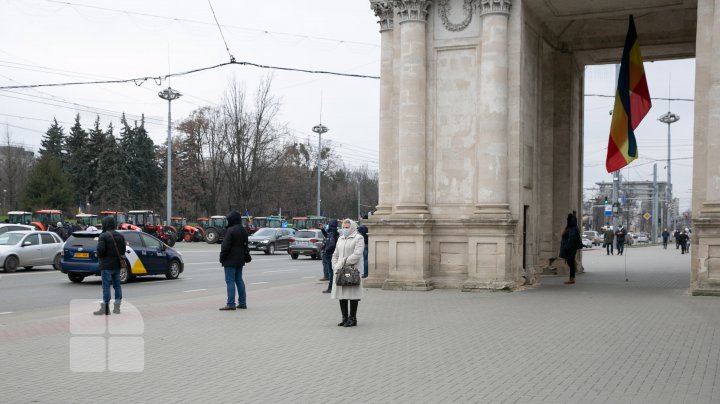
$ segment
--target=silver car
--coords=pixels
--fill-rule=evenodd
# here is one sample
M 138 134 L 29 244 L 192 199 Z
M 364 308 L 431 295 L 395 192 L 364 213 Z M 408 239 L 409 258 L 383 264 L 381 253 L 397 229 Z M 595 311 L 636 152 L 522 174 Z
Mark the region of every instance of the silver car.
M 56 270 L 60 270 L 60 261 L 63 244 L 62 239 L 56 234 L 52 232 L 40 231 L 11 231 L 0 235 L 0 265 L 6 273 L 14 272 L 20 267 L 27 269 L 31 269 L 36 266 L 52 265 Z
M 297 259 L 299 255 L 311 256 L 312 259 L 320 259 L 325 237 L 320 230 L 312 229 L 308 230 L 299 230 L 290 240 L 288 251 L 292 259 Z

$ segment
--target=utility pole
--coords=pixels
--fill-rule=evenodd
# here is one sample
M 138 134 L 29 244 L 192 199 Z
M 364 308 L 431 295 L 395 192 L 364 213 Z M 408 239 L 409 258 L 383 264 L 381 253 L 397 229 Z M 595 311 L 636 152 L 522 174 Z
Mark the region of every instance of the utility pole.
M 171 102 L 179 98 L 182 94 L 174 90 L 170 86 L 168 88 L 158 93 L 159 97 L 168 101 L 168 128 L 167 151 L 167 183 L 166 214 L 167 226 L 171 225 L 172 207 L 172 171 L 171 160 L 172 138 Z
M 322 135 L 330 130 L 325 126 L 320 123 L 312 128 L 312 131 L 318 134 L 319 140 L 318 140 L 317 163 L 317 198 L 316 202 L 317 212 L 317 216 L 321 216 L 321 174 L 320 170 L 321 158 L 321 143 Z
M 657 162 L 653 166 L 653 193 L 652 218 L 651 216 L 652 224 L 652 242 L 654 245 L 657 241 L 658 235 L 658 202 L 659 196 L 658 196 L 657 173 Z
M 673 214 L 672 203 L 672 194 L 671 171 L 671 124 L 680 120 L 680 116 L 669 111 L 658 118 L 660 122 L 667 124 L 667 167 L 666 165 L 667 173 L 667 182 L 665 192 L 665 201 L 667 208 L 667 227 L 670 228 L 674 227 L 672 221 Z
M 360 179 L 358 176 L 358 181 L 357 194 L 358 192 L 357 201 L 357 219 L 360 220 L 361 218 L 361 201 L 360 203 L 361 195 L 361 188 L 360 190 L 361 183 Z

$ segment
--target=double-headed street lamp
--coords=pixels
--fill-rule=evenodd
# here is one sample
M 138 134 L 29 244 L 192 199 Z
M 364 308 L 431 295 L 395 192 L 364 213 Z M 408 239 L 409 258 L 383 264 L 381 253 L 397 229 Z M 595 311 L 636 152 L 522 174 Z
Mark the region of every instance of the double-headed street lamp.
M 319 138 L 317 156 L 317 216 L 321 216 L 321 176 L 320 172 L 321 154 L 321 143 L 322 135 L 330 130 L 325 126 L 320 123 L 320 124 L 313 127 L 312 131 L 318 134 Z
M 665 197 L 667 209 L 667 218 L 666 227 L 675 226 L 671 223 L 672 213 L 672 202 L 670 199 L 672 194 L 671 173 L 671 124 L 676 122 L 680 119 L 679 115 L 669 112 L 668 112 L 657 119 L 661 122 L 667 124 L 668 129 L 667 144 L 667 181 L 665 193 Z
M 159 97 L 168 101 L 168 128 L 167 151 L 167 187 L 166 210 L 166 214 L 167 226 L 171 225 L 172 207 L 172 180 L 171 153 L 172 143 L 171 130 L 172 126 L 171 113 L 171 102 L 179 98 L 182 94 L 174 90 L 170 86 L 168 88 L 158 93 Z

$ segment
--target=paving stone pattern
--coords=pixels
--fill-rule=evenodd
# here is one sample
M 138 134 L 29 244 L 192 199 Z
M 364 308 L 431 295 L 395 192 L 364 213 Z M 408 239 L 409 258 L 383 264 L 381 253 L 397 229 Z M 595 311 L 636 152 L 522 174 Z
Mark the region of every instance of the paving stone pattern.
M 515 293 L 462 293 L 451 289 L 422 292 L 395 292 L 370 289 L 360 304 L 357 328 L 336 327 L 340 318 L 338 304 L 319 292 L 323 286 L 311 281 L 291 286 L 249 291 L 248 310 L 218 312 L 224 301 L 223 287 L 202 293 L 148 298 L 133 302 L 140 310 L 145 320 L 145 370 L 141 373 L 72 373 L 69 369 L 69 335 L 67 314 L 59 311 L 0 319 L 0 402 L 13 403 L 456 403 L 720 403 L 720 298 L 689 296 L 689 256 L 655 247 L 626 249 L 626 256 L 608 256 L 598 249 L 583 253 L 586 270 L 575 285 L 563 285 L 564 278 L 547 276 L 539 287 Z M 625 262 L 629 272 L 625 281 Z

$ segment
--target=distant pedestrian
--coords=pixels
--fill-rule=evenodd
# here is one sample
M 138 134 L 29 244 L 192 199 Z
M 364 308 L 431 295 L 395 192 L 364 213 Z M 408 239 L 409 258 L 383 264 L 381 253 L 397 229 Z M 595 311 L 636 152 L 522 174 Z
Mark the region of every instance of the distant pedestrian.
M 619 225 L 618 229 L 615 233 L 617 244 L 618 255 L 623 255 L 624 253 L 624 247 L 627 233 L 623 225 Z
M 673 236 L 675 241 L 676 247 L 676 249 L 679 249 L 680 245 L 680 231 L 677 229 L 675 229 Z
M 102 223 L 103 227 L 97 243 L 96 254 L 99 260 L 99 267 L 101 274 L 103 294 L 103 302 L 99 310 L 93 313 L 96 315 L 110 315 L 109 304 L 111 296 L 110 287 L 113 286 L 115 297 L 113 311 L 114 314 L 120 314 L 120 307 L 122 298 L 121 277 L 120 279 L 121 263 L 125 263 L 125 257 L 126 243 L 124 237 L 115 230 L 116 226 L 114 218 L 110 216 L 103 218 Z
M 364 241 L 362 236 L 357 231 L 357 224 L 353 221 L 349 219 L 344 219 L 332 260 L 333 275 L 347 266 L 356 267 L 361 263 L 364 246 Z M 356 286 L 339 286 L 336 284 L 332 290 L 331 299 L 339 299 L 342 316 L 342 320 L 337 326 L 351 327 L 357 325 L 357 320 L 356 315 L 359 302 L 363 295 L 362 281 L 360 278 L 360 284 Z M 350 307 L 348 312 L 348 302 Z
M 614 239 L 614 231 L 612 226 L 608 226 L 605 231 L 604 234 L 604 241 L 606 249 L 607 255 L 614 255 L 613 247 Z
M 224 268 L 227 291 L 227 304 L 218 310 L 227 310 L 246 309 L 246 291 L 244 282 L 242 278 L 242 273 L 245 263 L 249 261 L 248 235 L 242 222 L 242 216 L 238 211 L 232 210 L 227 216 L 227 225 L 220 253 L 220 262 Z M 237 306 L 235 303 L 236 287 L 237 289 L 238 301 Z
M 682 231 L 678 237 L 679 237 L 679 241 L 681 248 L 681 254 L 685 254 L 688 250 L 688 246 L 689 236 L 687 232 L 687 229 L 686 229 Z
M 665 228 L 662 233 L 663 247 L 665 249 L 667 249 L 668 242 L 670 235 L 669 231 Z
M 338 221 L 334 219 L 329 222 L 322 254 L 324 277 L 321 281 L 328 281 L 328 287 L 321 293 L 331 293 L 332 290 L 333 278 L 332 257 L 336 247 L 337 240 L 339 236 L 338 229 Z
M 570 270 L 568 281 L 564 282 L 566 284 L 575 284 L 576 268 L 576 258 L 577 250 L 582 248 L 582 241 L 579 230 L 577 226 L 577 217 L 571 213 L 567 215 L 566 226 L 562 234 L 559 257 L 565 259 Z
M 363 236 L 364 240 L 363 263 L 363 278 L 367 278 L 368 276 L 368 228 L 364 225 L 360 225 L 358 228 L 358 232 Z

